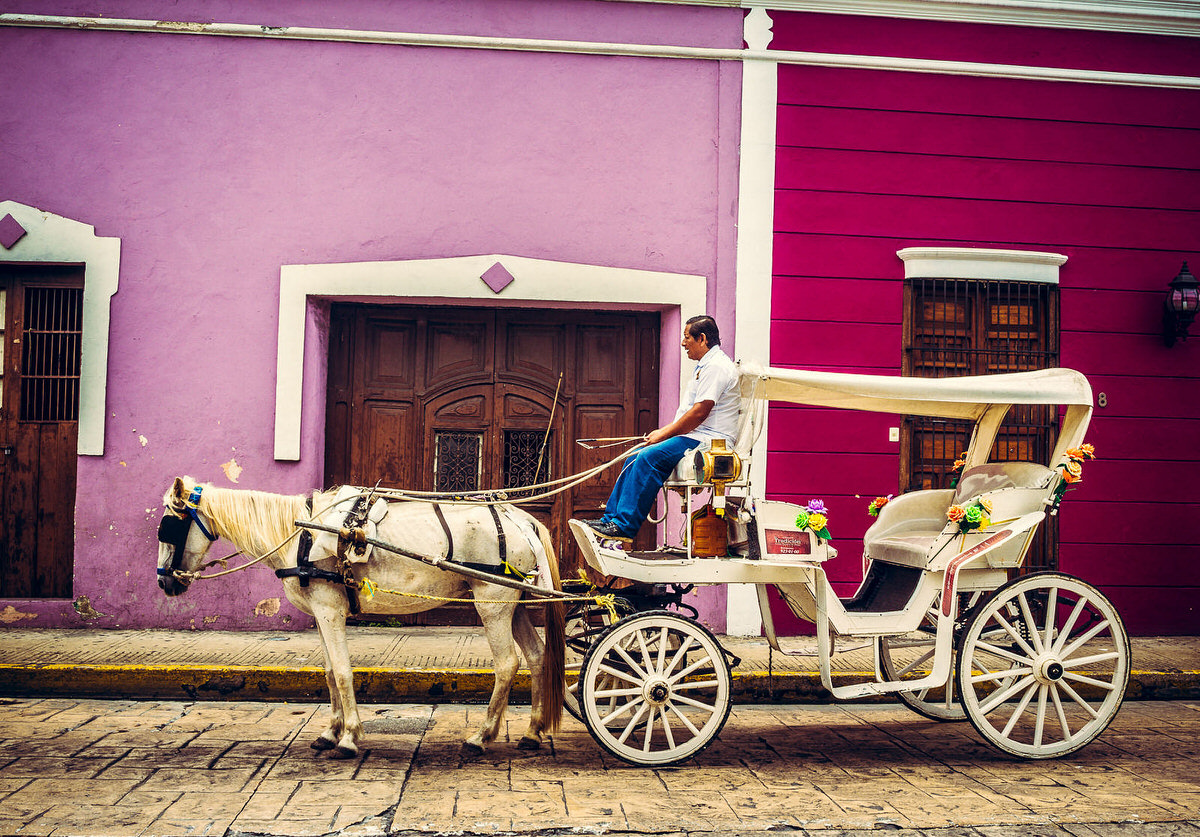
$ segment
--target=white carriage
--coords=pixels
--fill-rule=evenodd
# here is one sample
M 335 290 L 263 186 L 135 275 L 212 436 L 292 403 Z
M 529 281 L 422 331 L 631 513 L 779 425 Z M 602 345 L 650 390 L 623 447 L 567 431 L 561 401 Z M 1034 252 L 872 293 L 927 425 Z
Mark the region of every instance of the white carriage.
M 717 521 L 716 550 L 686 529 L 682 545 L 632 553 L 573 519 L 570 527 L 589 565 L 601 573 L 641 583 L 620 591 L 626 615 L 615 622 L 595 607 L 583 615 L 581 671 L 569 705 L 604 749 L 630 764 L 671 765 L 698 754 L 719 734 L 729 714 L 733 683 L 727 654 L 711 632 L 678 611 L 685 586 L 736 583 L 756 584 L 766 639 L 782 653 L 766 597 L 773 586 L 796 615 L 815 625 L 821 683 L 837 699 L 851 699 L 893 693 L 917 712 L 940 721 L 969 720 L 988 743 L 1011 755 L 1036 759 L 1066 755 L 1091 742 L 1107 727 L 1120 706 L 1130 671 L 1129 643 L 1121 619 L 1107 598 L 1088 583 L 1056 571 L 1017 575 L 1043 518 L 1056 513 L 1067 483 L 1078 478 L 1079 461 L 1091 455 L 1083 440 L 1092 412 L 1092 390 L 1082 374 L 1065 369 L 950 379 L 922 379 L 785 370 L 741 364 L 742 423 L 734 450 L 699 452 L 684 460 L 668 485 L 683 494 L 683 514 Z M 751 449 L 769 401 L 842 409 L 973 421 L 976 426 L 955 488 L 906 492 L 884 505 L 863 540 L 865 577 L 852 598 L 838 598 L 822 565 L 837 554 L 805 507 L 765 499 L 748 474 Z M 1013 405 L 1054 405 L 1061 413 L 1057 443 L 1048 462 L 988 462 L 1003 420 Z M 874 676 L 856 684 L 835 685 L 831 670 L 835 636 L 867 641 L 874 649 Z

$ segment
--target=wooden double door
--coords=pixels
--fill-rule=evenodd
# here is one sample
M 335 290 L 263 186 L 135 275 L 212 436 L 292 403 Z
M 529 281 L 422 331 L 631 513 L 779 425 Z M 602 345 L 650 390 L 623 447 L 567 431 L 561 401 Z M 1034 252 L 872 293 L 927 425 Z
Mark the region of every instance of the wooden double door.
M 584 450 L 575 439 L 637 435 L 656 427 L 658 408 L 659 317 L 652 313 L 613 313 L 511 308 L 413 307 L 337 304 L 331 310 L 325 483 L 385 486 L 456 492 L 503 489 L 520 498 L 520 487 L 575 474 L 612 458 L 617 450 Z M 550 527 L 564 574 L 574 574 L 581 563 L 565 522 L 572 516 L 597 517 L 617 474 L 616 466 L 576 488 L 552 498 L 522 505 Z

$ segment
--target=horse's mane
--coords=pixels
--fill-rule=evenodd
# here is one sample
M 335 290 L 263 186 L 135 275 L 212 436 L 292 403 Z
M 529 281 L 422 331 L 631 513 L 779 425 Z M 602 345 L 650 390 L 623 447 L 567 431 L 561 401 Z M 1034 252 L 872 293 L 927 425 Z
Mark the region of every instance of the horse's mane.
M 256 557 L 276 548 L 297 531 L 294 521 L 308 519 L 307 497 L 303 495 L 280 495 L 254 490 L 219 488 L 205 485 L 201 504 L 225 537 Z

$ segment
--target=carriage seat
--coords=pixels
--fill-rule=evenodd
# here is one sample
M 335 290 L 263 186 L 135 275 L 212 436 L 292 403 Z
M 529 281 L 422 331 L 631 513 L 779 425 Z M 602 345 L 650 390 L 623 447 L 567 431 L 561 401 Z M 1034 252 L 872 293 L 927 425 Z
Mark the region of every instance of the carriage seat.
M 1055 472 L 1041 464 L 1025 462 L 995 462 L 966 469 L 954 489 L 924 490 L 907 493 L 892 500 L 881 511 L 879 517 L 864 536 L 864 551 L 868 558 L 888 563 L 924 568 L 938 552 L 946 540 L 956 535 L 957 527 L 947 521 L 946 512 L 952 504 L 964 504 L 986 494 L 994 504 L 992 520 L 1004 520 L 1041 510 Z

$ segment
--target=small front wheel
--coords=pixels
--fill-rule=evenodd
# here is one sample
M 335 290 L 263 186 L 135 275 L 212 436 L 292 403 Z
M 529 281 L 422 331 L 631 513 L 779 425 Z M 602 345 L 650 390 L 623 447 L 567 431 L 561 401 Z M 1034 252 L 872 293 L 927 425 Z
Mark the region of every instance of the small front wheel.
M 957 670 L 961 700 L 970 722 L 990 744 L 1010 754 L 1032 759 L 1059 757 L 1083 748 L 1105 730 L 1119 709 L 1130 674 L 1130 646 L 1124 626 L 1113 605 L 1096 588 L 1065 574 L 1049 572 L 1023 576 L 1001 587 L 975 614 L 964 632 L 959 648 Z
M 590 733 L 604 749 L 626 762 L 639 765 L 665 766 L 682 762 L 704 750 L 721 731 L 730 713 L 732 677 L 722 647 L 707 629 L 690 620 L 665 611 L 649 611 L 620 620 L 593 644 L 582 666 L 579 694 L 581 712 Z

